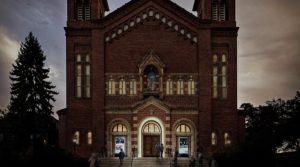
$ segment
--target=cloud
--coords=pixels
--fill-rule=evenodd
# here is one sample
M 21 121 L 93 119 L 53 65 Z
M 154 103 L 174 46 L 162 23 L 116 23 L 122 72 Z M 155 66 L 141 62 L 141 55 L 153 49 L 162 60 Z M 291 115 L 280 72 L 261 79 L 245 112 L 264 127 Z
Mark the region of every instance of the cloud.
M 300 80 L 298 76 L 300 69 L 300 35 L 299 31 L 300 23 L 300 0 L 253 0 L 245 1 L 236 1 L 237 15 L 237 23 L 240 28 L 239 32 L 238 43 L 238 103 L 249 102 L 256 104 L 261 104 L 270 99 L 279 97 L 286 98 L 290 98 L 294 96 L 296 91 L 300 89 Z M 24 41 L 29 31 L 32 31 L 39 41 L 47 57 L 46 64 L 51 69 L 50 78 L 53 84 L 57 86 L 56 90 L 60 93 L 56 98 L 54 111 L 66 107 L 66 85 L 65 56 L 66 52 L 64 27 L 67 19 L 66 0 L 14 0 L 10 1 L 6 0 L 0 4 L 0 61 L 1 65 L 0 70 L 1 83 L 0 88 L 0 108 L 7 105 L 9 100 L 9 83 L 8 76 L 12 63 L 16 57 L 19 45 L 19 41 Z M 180 5 L 190 12 L 192 8 L 194 0 L 171 0 Z M 111 12 L 130 0 L 108 0 Z
M 0 76 L 1 80 L 0 91 L 0 108 L 4 108 L 8 105 L 9 97 L 9 93 L 10 89 L 9 88 L 10 82 L 9 77 L 9 73 L 11 69 L 12 65 L 14 61 L 17 57 L 19 48 L 20 48 L 19 42 L 7 35 L 7 31 L 2 27 L 0 25 Z
M 1 31 L 1 34 L 6 36 L 15 41 L 23 41 L 30 31 L 37 37 L 47 58 L 46 62 L 47 66 L 51 67 L 51 74 L 50 78 L 53 84 L 57 86 L 56 91 L 65 92 L 65 36 L 63 28 L 66 22 L 66 0 L 55 0 L 51 1 L 45 0 L 41 0 L 37 1 L 33 0 L 16 0 L 12 1 L 6 1 L 0 4 L 0 9 L 1 13 L 0 18 L 0 26 L 7 31 Z M 14 58 L 9 59 L 1 54 L 0 62 L 6 64 L 5 66 L 1 64 L 0 71 L 1 79 L 4 78 L 1 84 L 0 100 L 0 108 L 6 107 L 9 101 L 9 90 L 10 92 L 8 75 L 12 64 L 17 55 L 16 53 Z M 54 110 L 60 109 L 65 107 L 65 95 L 63 98 L 64 93 L 60 93 L 60 95 L 56 96 L 58 102 L 54 103 Z M 9 50 L 5 46 L 3 55 L 8 55 Z M 6 38 L 1 37 L 1 41 Z M 53 68 L 56 71 L 53 73 Z M 0 47 L 4 47 L 1 44 Z
M 258 0 L 253 0 L 251 1 L 237 1 L 237 17 L 240 28 L 238 40 L 239 55 L 238 59 L 239 103 L 248 102 L 256 104 L 262 104 L 266 101 L 275 98 L 281 98 L 288 99 L 292 98 L 297 90 L 300 90 L 300 81 L 299 77 L 300 65 L 300 49 L 299 45 L 300 41 L 300 36 L 298 27 L 300 26 L 299 15 L 300 17 L 300 1 L 295 1 L 291 0 L 287 1 L 278 1 L 266 0 L 262 1 Z

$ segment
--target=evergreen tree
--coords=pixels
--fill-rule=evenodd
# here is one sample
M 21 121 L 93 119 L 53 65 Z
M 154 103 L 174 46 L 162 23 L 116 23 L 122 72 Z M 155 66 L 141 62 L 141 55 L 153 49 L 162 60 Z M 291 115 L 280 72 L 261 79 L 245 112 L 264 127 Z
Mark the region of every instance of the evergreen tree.
M 30 32 L 26 38 L 24 44 L 22 41 L 18 57 L 10 73 L 11 85 L 11 94 L 10 103 L 8 107 L 10 116 L 11 116 L 14 129 L 17 135 L 18 140 L 24 144 L 37 139 L 40 134 L 46 134 L 53 128 L 52 111 L 53 105 L 50 103 L 55 101 L 54 95 L 59 94 L 52 90 L 56 87 L 48 80 L 49 69 L 44 67 L 46 58 L 36 37 Z

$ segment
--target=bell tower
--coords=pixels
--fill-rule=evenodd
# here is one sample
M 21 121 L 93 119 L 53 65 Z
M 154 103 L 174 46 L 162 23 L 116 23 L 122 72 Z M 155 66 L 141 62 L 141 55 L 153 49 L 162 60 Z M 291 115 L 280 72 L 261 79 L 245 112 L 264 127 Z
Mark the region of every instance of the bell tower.
M 88 21 L 92 20 L 99 19 L 103 18 L 105 15 L 105 11 L 109 11 L 109 7 L 107 1 L 108 0 L 68 0 L 68 21 Z
M 195 0 L 193 8 L 193 11 L 195 11 L 198 13 L 198 17 L 201 19 L 206 20 L 210 20 L 222 22 L 225 21 L 231 21 L 235 22 L 236 18 L 235 17 L 235 0 Z

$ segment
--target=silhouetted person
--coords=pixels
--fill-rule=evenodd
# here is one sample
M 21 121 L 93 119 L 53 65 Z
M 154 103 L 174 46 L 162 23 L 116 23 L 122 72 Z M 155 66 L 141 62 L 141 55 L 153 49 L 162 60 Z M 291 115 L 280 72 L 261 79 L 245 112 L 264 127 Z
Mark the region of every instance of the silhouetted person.
M 96 153 L 92 153 L 91 157 L 89 159 L 89 163 L 90 163 L 89 167 L 94 167 L 95 162 L 96 160 L 97 154 Z
M 155 144 L 155 149 L 156 157 L 158 158 L 160 154 L 160 144 L 156 143 L 158 144 Z
M 94 167 L 100 167 L 101 159 L 100 160 L 100 155 L 99 153 L 96 157 Z
M 195 159 L 192 155 L 189 162 L 189 167 L 195 167 Z
M 159 150 L 160 148 L 160 156 L 162 159 L 163 155 L 164 148 L 163 144 L 161 144 Z
M 120 166 L 124 165 L 123 164 L 123 160 L 125 156 L 125 152 L 124 154 L 123 149 L 121 149 L 119 154 Z
M 201 151 L 199 151 L 198 154 L 199 166 L 202 166 L 203 162 L 203 155 Z

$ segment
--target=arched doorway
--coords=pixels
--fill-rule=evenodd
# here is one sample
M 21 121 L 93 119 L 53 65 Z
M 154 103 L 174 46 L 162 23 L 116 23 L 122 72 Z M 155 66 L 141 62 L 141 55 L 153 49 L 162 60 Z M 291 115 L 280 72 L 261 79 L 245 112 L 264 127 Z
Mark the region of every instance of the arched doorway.
M 165 129 L 161 120 L 155 117 L 150 117 L 145 119 L 140 123 L 138 131 L 138 157 L 153 157 L 157 156 L 155 146 L 157 144 L 161 144 L 165 145 Z
M 195 155 L 196 151 L 196 142 L 195 144 L 197 133 L 194 125 L 191 120 L 185 119 L 180 119 L 174 124 L 173 129 L 173 140 L 174 148 L 175 146 L 178 150 L 179 156 L 182 157 L 188 157 L 192 155 Z
M 117 156 L 121 149 L 125 152 L 126 155 L 130 155 L 131 143 L 131 132 L 130 127 L 127 121 L 122 119 L 114 119 L 116 120 L 112 120 L 108 125 L 107 134 L 107 150 L 108 156 Z
M 157 123 L 153 121 L 149 121 L 144 125 L 142 129 L 143 137 L 143 152 L 144 157 L 154 157 L 158 155 L 158 151 L 156 145 L 160 145 L 161 143 L 161 128 L 158 123 Z

